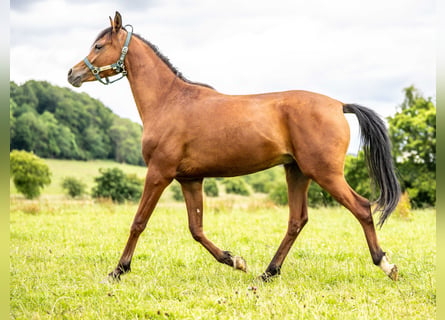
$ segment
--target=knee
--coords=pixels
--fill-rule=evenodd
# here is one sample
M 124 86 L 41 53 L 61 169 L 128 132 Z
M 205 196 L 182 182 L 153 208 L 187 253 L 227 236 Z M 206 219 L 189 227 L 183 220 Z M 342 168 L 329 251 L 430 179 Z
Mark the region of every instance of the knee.
M 131 231 L 130 229 L 131 234 L 138 235 L 139 235 L 145 230 L 146 224 L 146 223 L 136 221 L 135 220 L 131 226 Z
M 291 237 L 297 237 L 301 230 L 305 225 L 308 221 L 308 217 L 307 216 L 298 221 L 292 221 L 294 220 L 289 221 L 288 228 L 288 235 Z

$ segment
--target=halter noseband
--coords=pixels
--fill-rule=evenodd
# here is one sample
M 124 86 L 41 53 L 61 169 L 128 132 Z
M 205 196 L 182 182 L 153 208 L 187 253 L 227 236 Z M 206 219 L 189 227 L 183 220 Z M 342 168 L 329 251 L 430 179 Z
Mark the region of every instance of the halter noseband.
M 124 64 L 124 60 L 128 51 L 128 47 L 133 31 L 133 27 L 130 25 L 126 25 L 125 28 L 130 27 L 131 31 L 127 31 L 127 36 L 123 48 L 122 48 L 120 57 L 117 62 L 110 65 L 99 67 L 93 66 L 90 62 L 87 57 L 84 58 L 84 62 L 91 71 L 98 81 L 105 85 L 113 83 L 121 79 L 127 75 L 127 72 Z M 100 72 L 110 69 L 113 69 L 117 74 L 121 73 L 120 77 L 111 81 L 110 82 L 109 77 L 105 77 L 106 82 L 100 76 Z

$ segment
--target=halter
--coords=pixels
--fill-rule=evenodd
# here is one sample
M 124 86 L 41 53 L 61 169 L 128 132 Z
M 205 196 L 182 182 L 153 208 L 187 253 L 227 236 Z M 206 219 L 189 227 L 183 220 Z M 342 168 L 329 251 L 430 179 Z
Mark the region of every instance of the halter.
M 91 71 L 98 81 L 105 85 L 113 83 L 121 79 L 127 75 L 127 72 L 124 64 L 124 60 L 128 51 L 128 47 L 133 31 L 133 27 L 130 25 L 126 25 L 125 28 L 130 26 L 131 30 L 127 32 L 127 36 L 123 48 L 122 48 L 120 57 L 117 62 L 110 65 L 99 67 L 93 66 L 90 62 L 86 56 L 83 61 Z M 100 76 L 100 72 L 110 69 L 113 69 L 117 74 L 121 73 L 120 77 L 111 81 L 110 82 L 109 77 L 105 77 L 105 82 Z

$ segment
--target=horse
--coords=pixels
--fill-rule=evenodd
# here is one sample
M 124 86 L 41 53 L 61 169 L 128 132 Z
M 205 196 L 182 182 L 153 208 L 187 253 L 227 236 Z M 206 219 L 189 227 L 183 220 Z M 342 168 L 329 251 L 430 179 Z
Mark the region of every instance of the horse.
M 259 278 L 266 281 L 280 274 L 282 265 L 295 240 L 308 221 L 308 188 L 312 179 L 356 217 L 363 229 L 373 263 L 395 282 L 399 276 L 397 266 L 391 263 L 379 244 L 373 219 L 373 212 L 380 212 L 379 227 L 396 208 L 401 192 L 391 154 L 391 145 L 384 122 L 373 110 L 356 104 L 347 104 L 321 94 L 301 90 L 245 95 L 231 95 L 220 93 L 210 86 L 187 80 L 154 45 L 133 32 L 132 25 L 123 26 L 121 14 L 116 11 L 114 19 L 109 17 L 111 25 L 97 36 L 88 55 L 68 71 L 68 81 L 75 87 L 80 87 L 82 83 L 97 80 L 107 85 L 124 77 L 128 79 L 143 126 L 142 139 L 142 153 L 147 169 L 143 192 L 130 231 L 127 243 L 116 267 L 108 276 L 118 281 L 124 273 L 131 271 L 131 262 L 139 236 L 143 232 L 164 189 L 175 179 L 181 184 L 188 215 L 188 225 L 193 239 L 200 243 L 217 261 L 247 273 L 247 264 L 243 258 L 222 250 L 207 238 L 203 230 L 203 179 L 207 177 L 233 177 L 252 173 L 279 165 L 284 167 L 288 189 L 289 213 L 287 230 L 281 243 L 266 270 Z M 370 177 L 379 193 L 378 198 L 372 202 L 356 193 L 347 183 L 344 176 L 344 163 L 351 133 L 344 113 L 356 114 L 360 128 L 362 144 Z

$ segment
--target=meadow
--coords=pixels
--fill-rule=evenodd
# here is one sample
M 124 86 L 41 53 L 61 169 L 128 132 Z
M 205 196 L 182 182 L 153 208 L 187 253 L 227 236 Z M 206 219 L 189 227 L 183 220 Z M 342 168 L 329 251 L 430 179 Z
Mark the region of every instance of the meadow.
M 309 222 L 300 235 L 284 263 L 281 276 L 268 283 L 259 282 L 256 277 L 264 271 L 274 254 L 285 232 L 287 224 L 287 207 L 277 207 L 259 197 L 225 196 L 205 199 L 204 228 L 208 237 L 223 249 L 244 257 L 248 265 L 248 273 L 236 271 L 215 261 L 206 250 L 193 240 L 188 230 L 185 204 L 172 201 L 167 193 L 159 204 L 140 239 L 133 260 L 131 272 L 123 276 L 120 282 L 109 281 L 106 276 L 115 266 L 124 247 L 137 205 L 132 203 L 118 204 L 86 198 L 73 201 L 60 194 L 55 184 L 52 192 L 46 192 L 37 200 L 26 200 L 12 192 L 10 200 L 10 318 L 15 319 L 434 319 L 436 314 L 436 213 L 434 209 L 414 210 L 410 220 L 392 216 L 378 233 L 381 245 L 399 269 L 399 281 L 393 282 L 377 267 L 372 264 L 364 236 L 359 224 L 349 212 L 341 207 L 310 209 Z M 65 166 L 62 171 L 77 174 L 74 168 Z M 60 175 L 57 170 L 52 169 L 56 179 Z

